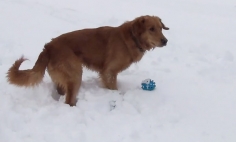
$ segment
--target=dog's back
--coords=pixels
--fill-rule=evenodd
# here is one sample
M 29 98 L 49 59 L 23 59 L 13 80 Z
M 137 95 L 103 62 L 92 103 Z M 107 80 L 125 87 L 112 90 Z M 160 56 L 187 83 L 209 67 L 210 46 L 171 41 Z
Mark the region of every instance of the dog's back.
M 73 50 L 74 54 L 78 56 L 82 61 L 85 66 L 93 70 L 95 70 L 99 72 L 102 68 L 108 54 L 112 47 L 108 46 L 112 36 L 113 33 L 113 36 L 116 28 L 114 27 L 99 27 L 99 28 L 79 30 L 67 33 L 53 39 L 49 44 L 52 46 L 58 48 L 55 50 L 66 50 L 69 48 Z

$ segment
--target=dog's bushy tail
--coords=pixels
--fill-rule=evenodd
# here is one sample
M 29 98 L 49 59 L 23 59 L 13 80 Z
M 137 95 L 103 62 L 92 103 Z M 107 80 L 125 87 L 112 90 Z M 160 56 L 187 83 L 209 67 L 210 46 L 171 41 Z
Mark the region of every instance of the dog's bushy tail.
M 42 52 L 40 54 L 33 68 L 32 69 L 24 70 L 19 70 L 20 65 L 26 60 L 23 56 L 19 59 L 15 61 L 15 62 L 9 70 L 8 69 L 7 75 L 7 79 L 10 84 L 13 84 L 19 86 L 23 86 L 27 87 L 34 86 L 40 83 L 44 77 L 45 71 L 49 61 L 49 56 L 46 49 L 44 48 Z

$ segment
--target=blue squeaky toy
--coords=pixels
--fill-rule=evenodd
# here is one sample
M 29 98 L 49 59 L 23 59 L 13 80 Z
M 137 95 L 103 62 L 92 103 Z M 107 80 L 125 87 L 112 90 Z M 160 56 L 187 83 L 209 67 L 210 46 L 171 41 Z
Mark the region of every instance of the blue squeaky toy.
M 156 86 L 154 81 L 150 79 L 146 79 L 142 81 L 141 86 L 142 84 L 142 89 L 145 90 L 151 91 L 155 89 Z

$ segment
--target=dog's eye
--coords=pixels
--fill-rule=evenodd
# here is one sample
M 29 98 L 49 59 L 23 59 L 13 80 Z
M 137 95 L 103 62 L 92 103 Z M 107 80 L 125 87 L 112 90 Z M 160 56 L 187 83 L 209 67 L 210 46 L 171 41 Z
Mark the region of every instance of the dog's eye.
M 152 31 L 155 31 L 155 29 L 156 28 L 152 27 L 151 26 L 150 31 L 154 32 Z

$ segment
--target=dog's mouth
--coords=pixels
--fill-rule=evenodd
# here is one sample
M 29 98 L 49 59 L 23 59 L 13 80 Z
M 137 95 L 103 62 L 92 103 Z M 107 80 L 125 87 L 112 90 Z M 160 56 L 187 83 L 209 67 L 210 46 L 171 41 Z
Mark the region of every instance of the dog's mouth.
M 167 43 L 163 43 L 162 46 L 162 47 L 167 45 Z
M 152 42 L 151 44 L 150 44 L 152 48 L 156 47 L 156 44 Z
M 160 45 L 162 46 L 158 46 L 161 48 L 167 45 L 165 44 Z
M 148 51 L 153 50 L 157 47 L 157 46 L 158 45 L 153 42 L 149 42 L 147 45 L 147 49 Z
M 150 45 L 152 49 L 156 48 L 157 47 L 161 48 L 165 46 L 166 46 L 166 44 L 162 44 L 151 42 Z
M 167 45 L 168 44 L 159 44 L 157 47 L 161 48 Z

